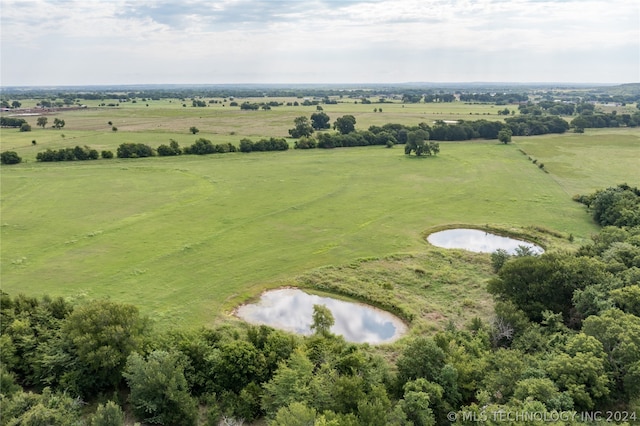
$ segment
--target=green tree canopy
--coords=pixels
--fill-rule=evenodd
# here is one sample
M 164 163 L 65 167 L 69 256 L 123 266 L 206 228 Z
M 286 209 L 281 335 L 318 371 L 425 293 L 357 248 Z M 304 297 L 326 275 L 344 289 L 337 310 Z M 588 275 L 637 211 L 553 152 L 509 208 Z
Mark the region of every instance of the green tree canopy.
M 341 134 L 347 134 L 352 132 L 355 130 L 356 118 L 352 115 L 345 115 L 335 120 L 333 127 L 336 130 Z
M 327 129 L 330 128 L 330 117 L 326 113 L 322 112 L 318 112 L 311 115 L 311 124 L 314 129 L 317 130 Z
M 196 402 L 189 394 L 187 382 L 184 376 L 184 368 L 181 356 L 164 351 L 154 351 L 145 359 L 136 352 L 132 353 L 127 360 L 124 374 L 130 389 L 130 401 L 137 416 L 145 422 L 180 426 L 195 425 L 197 418 L 197 409 Z
M 308 137 L 314 132 L 314 128 L 310 123 L 308 118 L 304 116 L 301 116 L 294 119 L 294 123 L 295 127 L 293 129 L 289 129 L 289 133 L 293 138 Z
M 130 353 L 141 348 L 143 338 L 148 331 L 148 320 L 140 316 L 138 310 L 135 306 L 122 304 L 105 300 L 96 300 L 76 308 L 63 324 L 62 331 L 63 346 L 68 347 L 71 354 L 76 361 L 72 369 L 64 373 L 65 381 L 70 384 L 75 383 L 78 390 L 85 395 L 95 394 L 96 392 L 116 388 L 121 379 L 124 366 Z
M 317 334 L 325 336 L 329 335 L 331 326 L 333 326 L 335 322 L 334 318 L 330 310 L 324 305 L 313 305 L 312 323 L 311 328 Z

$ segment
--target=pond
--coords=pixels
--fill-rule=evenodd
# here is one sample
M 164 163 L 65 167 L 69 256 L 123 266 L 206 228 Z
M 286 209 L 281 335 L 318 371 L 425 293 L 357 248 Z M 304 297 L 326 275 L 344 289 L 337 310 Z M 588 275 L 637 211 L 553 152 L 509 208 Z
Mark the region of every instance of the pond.
M 464 249 L 475 252 L 488 253 L 492 253 L 499 249 L 505 250 L 510 254 L 515 254 L 515 251 L 518 246 L 525 246 L 531 249 L 534 253 L 540 254 L 544 252 L 542 248 L 532 243 L 507 237 L 500 236 L 476 229 L 461 229 L 451 229 L 433 233 L 427 237 L 427 241 L 432 245 L 443 248 L 458 249 Z
M 279 329 L 305 335 L 311 335 L 312 314 L 314 305 L 324 305 L 332 312 L 335 322 L 331 329 L 332 333 L 343 336 L 348 342 L 378 344 L 391 342 L 403 335 L 406 331 L 406 325 L 397 317 L 385 311 L 362 304 L 348 302 L 328 297 L 323 297 L 306 293 L 298 289 L 288 288 L 268 291 L 262 294 L 258 303 L 242 305 L 237 309 L 235 314 L 242 319 L 253 324 L 264 324 Z

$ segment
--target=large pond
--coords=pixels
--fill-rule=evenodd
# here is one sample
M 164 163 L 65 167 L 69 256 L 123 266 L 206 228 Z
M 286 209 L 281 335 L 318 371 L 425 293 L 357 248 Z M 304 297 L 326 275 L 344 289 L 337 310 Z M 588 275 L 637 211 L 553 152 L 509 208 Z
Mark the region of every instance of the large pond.
M 427 237 L 428 242 L 435 246 L 444 248 L 457 249 L 464 249 L 475 252 L 492 253 L 499 249 L 505 250 L 510 254 L 515 254 L 516 249 L 520 246 L 525 246 L 531 249 L 534 253 L 540 254 L 544 252 L 542 248 L 529 242 L 506 237 L 500 236 L 476 229 L 464 229 L 451 229 L 433 233 Z
M 406 326 L 399 318 L 387 312 L 362 304 L 343 301 L 331 298 L 308 294 L 298 289 L 289 288 L 268 291 L 262 294 L 259 302 L 240 306 L 236 311 L 236 315 L 246 321 L 255 324 L 264 324 L 272 327 L 305 335 L 311 334 L 312 314 L 314 305 L 324 305 L 332 312 L 335 322 L 331 329 L 332 333 L 343 336 L 348 342 L 377 344 L 391 342 L 398 338 L 406 332 Z

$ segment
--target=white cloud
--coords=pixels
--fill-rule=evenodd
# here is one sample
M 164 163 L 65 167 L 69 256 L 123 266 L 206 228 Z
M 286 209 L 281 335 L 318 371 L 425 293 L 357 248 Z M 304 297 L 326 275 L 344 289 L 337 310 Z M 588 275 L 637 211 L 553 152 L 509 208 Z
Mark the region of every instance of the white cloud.
M 640 7 L 635 0 L 546 0 L 391 0 L 361 1 L 157 0 L 151 1 L 111 0 L 0 0 L 2 32 L 2 84 L 66 84 L 162 82 L 202 83 L 247 82 L 388 82 L 440 80 L 457 81 L 499 80 L 504 81 L 568 81 L 574 76 L 582 81 L 626 82 L 640 80 Z M 32 68 L 50 70 L 45 76 L 24 68 L 26 62 Z M 86 69 L 91 63 L 92 74 L 73 71 Z M 577 62 L 584 68 L 576 72 Z

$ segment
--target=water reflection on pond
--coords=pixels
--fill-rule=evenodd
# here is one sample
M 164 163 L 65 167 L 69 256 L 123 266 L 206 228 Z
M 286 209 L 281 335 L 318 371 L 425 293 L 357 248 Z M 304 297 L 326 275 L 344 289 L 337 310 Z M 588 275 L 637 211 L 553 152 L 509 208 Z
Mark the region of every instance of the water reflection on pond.
M 496 235 L 479 230 L 473 229 L 450 229 L 430 234 L 427 238 L 428 242 L 435 246 L 443 248 L 449 248 L 464 249 L 475 252 L 492 253 L 499 249 L 505 250 L 510 254 L 515 254 L 515 251 L 518 246 L 525 246 L 531 249 L 534 253 L 540 254 L 544 252 L 542 248 L 534 244 L 528 242 L 506 237 Z
M 348 342 L 377 344 L 391 342 L 406 332 L 406 326 L 400 319 L 387 312 L 362 304 L 347 302 L 331 298 L 308 294 L 298 289 L 288 289 L 270 290 L 263 293 L 258 303 L 243 305 L 238 308 L 236 312 L 237 316 L 251 323 L 268 325 L 276 328 L 307 335 L 311 334 L 310 326 L 312 322 L 313 305 L 324 305 L 331 311 L 336 323 L 331 328 L 332 333 L 343 336 Z

